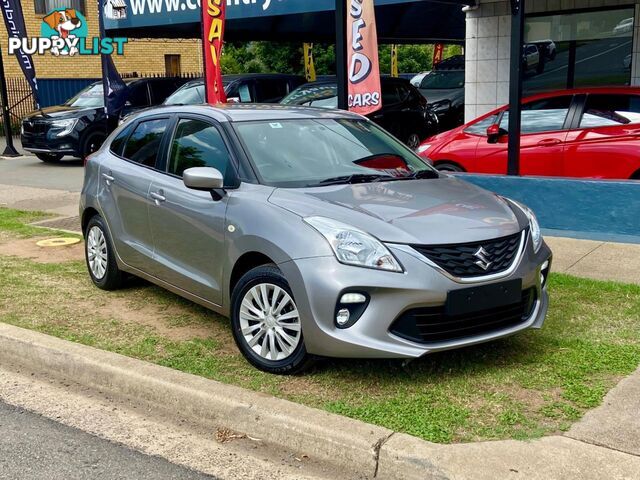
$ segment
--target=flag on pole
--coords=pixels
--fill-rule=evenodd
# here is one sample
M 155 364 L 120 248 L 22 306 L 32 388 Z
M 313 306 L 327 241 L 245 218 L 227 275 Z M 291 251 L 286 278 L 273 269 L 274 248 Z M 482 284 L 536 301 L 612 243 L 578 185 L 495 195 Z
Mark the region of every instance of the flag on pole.
M 434 51 L 433 56 L 432 67 L 434 67 L 438 64 L 443 60 L 443 56 L 444 46 L 442 43 L 439 43 L 434 45 Z
M 27 38 L 26 26 L 24 20 L 23 12 L 20 0 L 4 0 L 0 2 L 2 13 L 9 38 L 16 38 L 20 39 Z M 38 89 L 35 68 L 31 55 L 27 53 L 21 48 L 19 48 L 16 56 L 22 71 L 30 86 L 33 93 L 36 109 L 40 108 Z
M 220 63 L 223 43 L 225 20 L 226 4 L 226 0 L 202 0 L 202 20 L 204 77 L 206 102 L 212 104 L 227 102 L 223 85 L 221 67 Z
M 347 2 L 347 25 L 347 58 L 348 80 L 348 110 L 364 115 L 377 111 L 382 107 L 381 85 L 379 68 L 378 47 L 374 5 L 373 0 L 359 0 Z
M 316 74 L 313 53 L 313 43 L 304 43 L 303 46 L 304 55 L 305 73 L 306 78 L 308 82 L 312 82 L 316 81 Z
M 391 76 L 396 78 L 399 77 L 398 60 L 398 45 L 396 44 L 392 44 L 391 47 Z
M 120 76 L 110 55 L 105 54 L 101 54 L 101 62 L 104 102 L 104 106 L 107 117 L 118 116 L 125 104 L 127 97 L 128 88 Z M 103 21 L 104 9 L 104 0 L 97 0 L 98 4 L 99 30 L 99 35 L 101 39 L 105 37 L 104 20 Z

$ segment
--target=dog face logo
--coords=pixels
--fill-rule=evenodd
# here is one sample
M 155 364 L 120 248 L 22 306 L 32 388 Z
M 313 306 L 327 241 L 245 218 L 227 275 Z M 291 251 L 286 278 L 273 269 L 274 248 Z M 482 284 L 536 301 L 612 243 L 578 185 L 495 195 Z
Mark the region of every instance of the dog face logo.
M 78 17 L 75 9 L 64 9 L 66 10 L 54 11 L 42 19 L 50 28 L 58 32 L 61 38 L 68 38 L 70 32 L 82 26 L 82 22 Z
M 75 55 L 78 51 L 77 44 L 79 40 L 84 41 L 82 38 L 87 36 L 87 31 L 86 20 L 77 10 L 69 8 L 50 11 L 42 20 L 41 33 L 43 37 L 48 37 L 54 40 L 61 39 L 66 42 L 70 42 L 67 47 L 56 46 L 51 48 L 51 53 L 56 56 L 61 55 Z

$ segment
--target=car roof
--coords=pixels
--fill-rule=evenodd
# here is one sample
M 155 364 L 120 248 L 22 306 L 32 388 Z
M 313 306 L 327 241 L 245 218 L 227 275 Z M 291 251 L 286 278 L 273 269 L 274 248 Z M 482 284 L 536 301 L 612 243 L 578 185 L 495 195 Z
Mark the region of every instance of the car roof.
M 335 77 L 326 77 L 316 81 L 306 83 L 299 86 L 298 89 L 311 87 L 318 86 L 334 86 L 338 83 Z M 390 83 L 395 82 L 399 83 L 410 84 L 410 82 L 408 79 L 400 77 L 393 77 L 389 75 L 380 75 L 381 82 L 386 83 Z
M 178 113 L 185 114 L 199 114 L 208 116 L 220 122 L 269 121 L 283 120 L 332 118 L 351 119 L 361 119 L 365 117 L 344 110 L 275 104 L 224 104 L 212 105 L 208 104 L 190 105 L 169 105 L 156 107 L 148 109 L 135 116 L 139 119 L 151 115 L 155 115 L 163 113 L 172 114 Z

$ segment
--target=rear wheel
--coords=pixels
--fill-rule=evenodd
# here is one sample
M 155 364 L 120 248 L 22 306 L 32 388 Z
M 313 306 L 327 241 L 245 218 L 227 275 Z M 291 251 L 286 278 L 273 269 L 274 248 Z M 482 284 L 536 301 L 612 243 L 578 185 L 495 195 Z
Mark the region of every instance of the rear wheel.
M 464 172 L 465 170 L 460 166 L 454 163 L 450 162 L 440 162 L 435 165 L 435 167 L 438 171 L 449 172 Z
M 408 135 L 406 143 L 406 145 L 410 148 L 415 151 L 420 146 L 421 140 L 420 135 L 416 134 L 418 133 L 414 133 L 409 135 Z
M 63 154 L 57 153 L 35 153 L 36 157 L 42 161 L 46 163 L 56 163 L 60 161 L 63 157 Z
M 241 277 L 233 291 L 231 317 L 233 336 L 238 347 L 247 360 L 258 369 L 275 374 L 294 374 L 302 371 L 311 365 L 315 359 L 306 352 L 299 311 L 288 283 L 278 268 L 270 265 L 254 268 Z
M 113 246 L 103 219 L 100 215 L 95 215 L 88 223 L 85 232 L 85 257 L 88 270 L 93 283 L 99 288 L 105 290 L 114 290 L 118 288 L 122 285 L 124 277 L 123 273 L 119 268 L 115 258 Z

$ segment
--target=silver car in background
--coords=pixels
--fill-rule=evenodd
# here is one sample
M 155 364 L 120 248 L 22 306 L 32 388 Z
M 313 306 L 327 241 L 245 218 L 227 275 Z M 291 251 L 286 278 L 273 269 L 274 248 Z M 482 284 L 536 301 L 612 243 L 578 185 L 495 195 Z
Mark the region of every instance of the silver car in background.
M 416 358 L 428 353 L 477 344 L 542 326 L 549 302 L 546 287 L 552 254 L 543 240 L 534 214 L 526 207 L 434 170 L 396 139 L 365 118 L 343 111 L 271 105 L 166 106 L 141 113 L 120 126 L 87 162 L 80 207 L 89 274 L 98 288 L 115 289 L 121 285 L 126 273 L 139 276 L 231 318 L 234 341 L 249 362 L 263 370 L 279 374 L 300 372 L 319 356 L 371 358 Z

